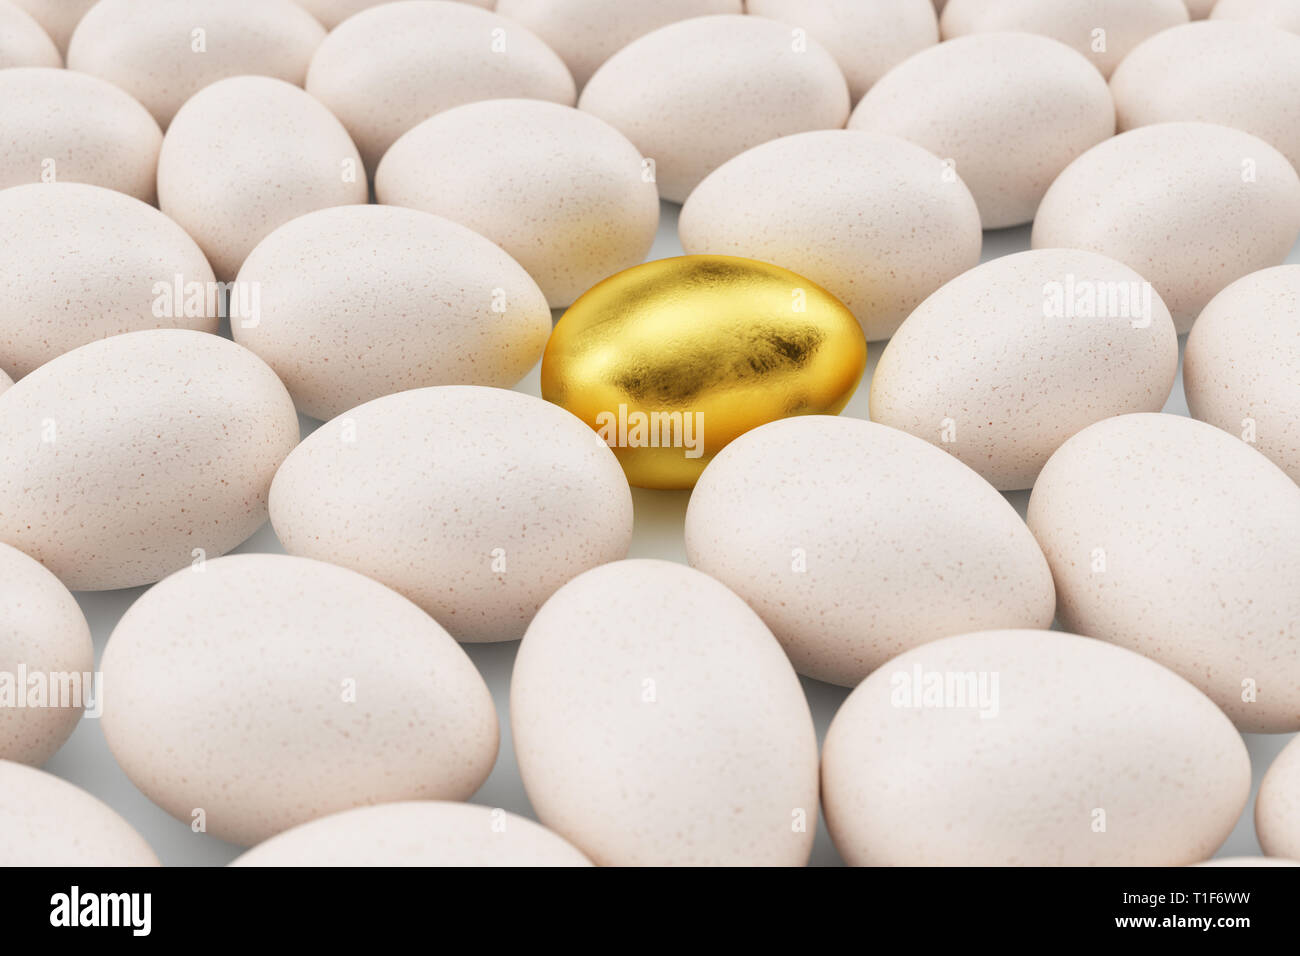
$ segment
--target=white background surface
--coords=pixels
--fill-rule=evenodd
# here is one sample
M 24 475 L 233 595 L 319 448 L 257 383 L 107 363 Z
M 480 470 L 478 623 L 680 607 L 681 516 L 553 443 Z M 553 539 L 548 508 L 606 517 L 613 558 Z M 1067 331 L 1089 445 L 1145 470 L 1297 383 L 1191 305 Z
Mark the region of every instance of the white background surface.
M 189 823 L 175 820 L 140 793 L 113 760 L 97 720 L 84 718 L 68 742 L 46 765 L 46 769 L 90 791 L 116 809 L 145 836 L 165 865 L 223 865 L 235 857 L 242 848 L 190 830 Z M 501 727 L 501 745 L 495 769 L 471 802 L 504 809 L 535 819 L 521 783 L 515 762 L 507 708 L 509 680 L 518 641 L 500 644 L 464 646 L 492 690 Z M 634 488 L 635 530 L 629 556 L 661 558 L 685 563 L 682 523 L 689 491 L 654 491 Z M 1254 769 L 1251 800 L 1219 856 L 1260 855 L 1253 825 L 1253 804 L 1260 777 L 1291 735 L 1245 735 Z M 89 620 L 95 641 L 97 662 L 113 628 L 126 609 L 146 588 L 76 594 Z M 801 677 L 810 702 L 819 740 L 848 690 Z M 984 260 L 1029 248 L 1029 226 L 985 233 Z M 654 259 L 683 254 L 676 233 L 677 205 L 664 203 L 657 240 L 648 258 Z M 843 415 L 868 418 L 867 399 L 871 375 L 884 343 L 873 343 L 869 348 L 867 373 Z M 235 552 L 284 552 L 268 523 Z M 842 865 L 820 820 L 812 860 L 812 865 Z M 1182 387 L 1181 362 L 1179 376 L 1164 411 L 1188 415 Z M 516 388 L 539 396 L 538 367 Z M 1023 517 L 1029 492 L 1012 492 L 1006 495 Z M 319 423 L 302 419 L 304 437 Z M 1300 264 L 1300 244 L 1287 261 Z

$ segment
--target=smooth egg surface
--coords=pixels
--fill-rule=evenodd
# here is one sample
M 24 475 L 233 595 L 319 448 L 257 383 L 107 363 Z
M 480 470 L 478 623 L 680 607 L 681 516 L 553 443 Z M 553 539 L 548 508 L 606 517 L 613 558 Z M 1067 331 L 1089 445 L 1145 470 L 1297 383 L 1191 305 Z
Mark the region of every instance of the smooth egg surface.
M 948 162 L 973 193 L 985 230 L 1007 227 L 1029 222 L 1049 185 L 1073 159 L 1114 134 L 1114 108 L 1104 79 L 1082 54 L 1057 41 L 1028 33 L 989 33 L 957 38 L 926 49 L 899 64 L 877 82 L 853 111 L 848 128 L 896 136 L 916 143 Z
M 61 54 L 66 52 L 73 30 L 83 16 L 99 0 L 11 0 L 15 5 L 23 9 L 34 18 L 54 42 Z
M 569 840 L 599 865 L 805 865 L 810 852 L 817 815 L 817 745 L 808 705 L 793 669 L 767 627 L 741 599 L 709 576 L 672 562 L 631 559 L 595 568 L 565 584 L 540 610 L 522 641 L 512 674 L 510 708 L 515 749 L 526 792 L 541 822 Z
M 63 66 L 62 55 L 54 42 L 42 27 L 26 11 L 7 0 L 0 0 L 0 69 L 19 67 L 36 67 L 59 68 Z
M 251 352 L 216 335 L 188 330 L 167 329 L 130 332 L 81 346 L 42 365 L 0 396 L 0 539 L 39 560 L 73 590 L 116 589 L 151 583 L 199 558 L 220 555 L 247 539 L 267 518 L 267 493 L 276 468 L 298 441 L 299 425 L 290 397 L 272 371 Z
M 632 534 L 632 496 L 613 452 L 574 416 L 538 398 L 498 388 L 449 386 L 404 391 L 353 408 L 314 432 L 290 455 L 276 476 L 269 499 L 272 523 L 287 552 L 347 566 L 380 581 L 419 604 L 461 642 L 517 640 L 542 602 L 578 572 L 625 556 Z
M 1172 315 L 1178 334 L 1186 333 L 1209 300 L 1231 282 L 1253 271 L 1281 264 L 1300 235 L 1300 177 L 1283 155 L 1260 139 L 1229 127 L 1203 123 L 1164 123 L 1129 131 L 1098 145 L 1071 164 L 1050 187 L 1033 224 L 1032 248 L 1069 248 L 1090 250 L 1123 262 L 1149 281 Z
M 653 243 L 659 219 L 659 198 L 653 179 L 644 174 L 641 154 L 621 133 L 595 116 L 564 105 L 540 100 L 500 99 L 468 104 L 437 114 L 403 135 L 386 154 L 374 177 L 377 201 L 442 215 L 487 237 L 516 259 L 540 286 L 552 308 L 567 307 L 587 288 L 609 275 L 643 262 Z
M 1246 747 L 1229 720 L 1191 684 L 1152 661 L 1117 647 L 1068 633 L 1006 629 L 955 636 L 907 651 L 861 683 L 839 709 L 826 736 L 822 758 L 822 800 L 832 841 L 850 865 L 931 866 L 1177 866 L 1207 859 L 1226 840 L 1249 796 L 1251 771 Z
M 727 160 L 756 145 L 786 135 L 816 129 L 838 129 L 844 125 L 850 108 L 847 84 L 837 63 L 826 49 L 791 26 L 760 17 L 723 15 L 694 18 L 669 25 L 637 38 L 612 56 L 597 70 L 582 92 L 578 106 L 617 127 L 652 163 L 661 198 L 681 203 L 703 178 Z
M 523 268 L 493 243 L 457 223 L 419 211 L 388 206 L 348 205 L 310 212 L 279 227 L 253 249 L 238 273 L 238 285 L 258 291 L 257 314 L 236 316 L 231 323 L 233 339 L 259 355 L 280 376 L 301 412 L 324 421 L 382 395 L 425 386 L 467 384 L 512 387 L 538 362 L 551 330 L 551 315 L 544 296 Z
M 215 333 L 218 328 L 218 300 L 208 295 L 214 276 L 200 248 L 176 223 L 150 205 L 114 190 L 74 182 L 18 186 L 0 192 L 0 220 L 6 227 L 0 234 L 0 277 L 9 292 L 0 302 L 0 368 L 19 379 L 49 360 L 92 341 L 132 331 L 172 327 Z
M 44 68 L 0 69 L 0 155 L 0 189 L 23 184 L 62 182 L 88 183 L 123 192 L 151 204 L 157 197 L 156 174 L 163 133 L 143 106 L 117 87 L 97 78 L 69 70 Z
M 314 820 L 284 832 L 251 849 L 229 865 L 239 867 L 257 866 L 368 867 L 394 866 L 475 867 L 589 867 L 592 863 L 566 840 L 532 821 L 501 809 L 462 803 L 438 801 L 409 801 L 357 808 Z
M 818 285 L 787 270 L 754 260 L 727 256 L 687 256 L 651 261 L 606 279 L 581 296 L 557 323 L 544 353 L 541 374 L 541 395 L 585 421 L 612 447 L 633 485 L 654 488 L 690 488 L 713 456 L 734 438 L 759 424 L 796 414 L 838 414 L 852 395 L 865 369 L 866 345 L 860 326 L 846 307 Z
M 1300 33 L 1300 0 L 1216 0 L 1210 19 L 1246 20 L 1262 22 L 1288 30 L 1295 33 Z
M 1300 860 L 1300 743 L 1298 738 L 1292 740 L 1273 761 L 1261 782 L 1255 808 L 1255 823 L 1257 835 L 1265 854 L 1271 857 L 1284 857 Z
M 1131 414 L 1108 419 L 1081 430 L 1052 455 L 1035 485 L 1028 507 L 1028 524 L 1046 555 L 1056 582 L 1059 621 L 1067 630 L 1119 644 L 1169 667 L 1203 690 L 1244 732 L 1275 733 L 1300 731 L 1300 540 L 1300 487 L 1264 456 L 1237 437 L 1193 419 L 1167 414 Z
M 772 630 L 801 674 L 850 688 L 896 654 L 931 640 L 976 629 L 1050 626 L 1056 604 L 1050 570 L 1032 535 L 1007 501 L 970 469 L 920 440 L 893 429 L 857 419 L 805 415 L 757 427 L 728 445 L 705 470 L 692 493 L 685 519 L 685 543 L 690 565 L 715 577 L 747 601 Z
M 381 4 L 387 0 L 294 0 L 309 12 L 328 29 L 331 30 L 344 20 L 362 11 Z M 490 10 L 498 0 L 458 0 L 458 2 L 468 3 Z
M 735 255 L 777 264 L 807 277 L 827 289 L 854 312 L 869 342 L 888 338 L 927 294 L 978 263 L 983 239 L 978 210 L 969 189 L 938 157 L 903 139 L 855 130 L 829 130 L 796 134 L 757 146 L 724 163 L 695 188 L 681 210 L 678 231 L 685 252 Z

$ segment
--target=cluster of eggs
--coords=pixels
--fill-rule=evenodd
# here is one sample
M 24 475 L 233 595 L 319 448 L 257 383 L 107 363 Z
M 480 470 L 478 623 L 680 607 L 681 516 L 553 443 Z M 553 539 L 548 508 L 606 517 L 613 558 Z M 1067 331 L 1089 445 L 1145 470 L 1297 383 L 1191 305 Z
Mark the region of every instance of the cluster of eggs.
M 1300 232 L 1300 0 L 659 0 L 0 0 L 0 459 L 0 863 L 156 864 L 154 850 L 105 803 L 40 768 L 77 728 L 86 702 L 59 697 L 73 677 L 102 677 L 102 730 L 116 762 L 147 797 L 192 828 L 248 848 L 238 865 L 806 864 L 820 816 L 851 864 L 1193 864 L 1215 854 L 1249 801 L 1252 767 L 1241 734 L 1300 731 L 1300 265 L 1284 265 Z M 501 735 L 492 693 L 461 644 L 520 640 L 510 685 L 509 720 L 522 783 L 539 822 L 470 802 L 496 764 Z M 1258 838 L 1269 858 L 1300 858 L 1300 740 L 1270 766 L 1255 803 Z M 684 491 L 684 562 L 631 558 L 635 505 L 631 486 Z M 142 587 L 96 661 L 90 628 L 72 592 Z M 800 676 L 850 689 L 820 745 Z M 682 256 L 648 261 L 664 201 L 679 203 Z M 1032 224 L 1028 250 L 981 262 L 986 230 Z M 870 421 L 841 415 L 884 339 L 870 382 Z M 286 554 L 234 553 L 268 518 Z M 1179 376 L 1179 334 L 1188 333 L 1182 375 L 1191 418 L 1162 413 Z M 1032 490 L 1025 520 L 1001 492 Z M 540 363 L 540 398 L 514 389 Z

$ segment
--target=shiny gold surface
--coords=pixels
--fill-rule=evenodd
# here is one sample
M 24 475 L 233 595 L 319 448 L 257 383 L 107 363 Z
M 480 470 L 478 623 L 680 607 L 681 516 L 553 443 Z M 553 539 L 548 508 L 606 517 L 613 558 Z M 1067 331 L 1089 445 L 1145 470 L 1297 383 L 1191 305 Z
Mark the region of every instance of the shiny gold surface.
M 738 435 L 766 422 L 798 414 L 837 414 L 850 399 L 865 369 L 866 345 L 859 323 L 846 307 L 815 283 L 777 266 L 739 257 L 696 255 L 653 261 L 610 276 L 583 294 L 562 316 L 547 343 L 541 370 L 542 396 L 583 419 L 610 443 L 633 485 L 650 488 L 691 488 L 712 456 Z

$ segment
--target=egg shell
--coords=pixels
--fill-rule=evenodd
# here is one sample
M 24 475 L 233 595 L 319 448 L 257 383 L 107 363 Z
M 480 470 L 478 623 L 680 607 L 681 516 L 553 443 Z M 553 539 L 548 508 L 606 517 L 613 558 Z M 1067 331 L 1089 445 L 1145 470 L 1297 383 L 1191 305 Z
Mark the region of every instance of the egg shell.
M 406 0 L 366 9 L 333 29 L 312 59 L 305 88 L 339 117 L 357 144 L 368 168 L 373 170 L 387 149 L 403 134 L 434 114 L 458 105 L 486 99 L 526 97 L 573 105 L 576 93 L 572 78 L 560 57 L 526 27 L 486 10 L 447 0 Z
M 1195 121 L 1223 124 L 1252 134 L 1275 146 L 1295 166 L 1300 167 L 1300 36 L 1265 23 L 1228 20 L 1217 20 L 1185 24 L 1150 37 L 1129 54 L 1110 80 L 1120 131 L 1164 122 Z
M 316 99 L 290 84 L 269 77 L 243 76 L 214 82 L 188 101 L 176 116 L 163 141 L 158 164 L 159 207 L 193 236 L 208 257 L 218 280 L 231 281 L 251 249 L 280 224 L 317 209 L 368 202 L 368 182 L 357 151 L 342 125 Z M 239 136 L 230 136 L 230 117 L 238 117 Z
M 75 599 L 54 575 L 33 559 L 9 545 L 0 544 L 0 759 L 39 766 L 57 751 L 76 727 L 86 703 L 95 704 L 93 679 L 94 653 L 89 627 Z
M 973 194 L 986 230 L 1028 223 L 1049 185 L 1072 160 L 1114 133 L 1113 105 L 1104 79 L 1082 55 L 1058 41 L 1026 33 L 989 33 L 957 38 L 919 52 L 892 69 L 863 97 L 850 118 L 848 128 L 897 136 L 912 141 L 951 163 Z
M 600 65 L 613 54 L 639 37 L 668 24 L 695 17 L 722 14 L 743 14 L 743 0 L 657 0 L 653 3 L 630 3 L 625 0 L 496 0 L 496 12 L 527 27 L 548 44 L 565 62 L 580 90 Z
M 541 609 L 521 643 L 511 680 L 510 712 L 515 749 L 526 792 L 541 821 L 580 848 L 598 865 L 805 865 L 811 848 L 817 815 L 817 746 L 810 713 L 797 677 L 769 630 L 740 598 L 706 575 L 673 562 L 632 559 L 593 569 L 562 587 Z
M 0 189 L 23 184 L 59 182 L 82 182 L 117 190 L 152 204 L 156 199 L 156 171 L 163 133 L 148 112 L 125 92 L 97 78 L 68 70 L 32 67 L 0 70 L 0 101 L 6 105 L 0 113 Z
M 14 4 L 24 10 L 33 17 L 54 42 L 61 54 L 65 53 L 74 28 L 88 9 L 95 4 L 98 0 L 13 0 Z
M 303 824 L 254 847 L 229 865 L 237 867 L 258 866 L 366 867 L 387 866 L 478 867 L 588 867 L 592 865 L 582 853 L 562 838 L 530 820 L 499 809 L 462 803 L 426 801 L 393 803 L 344 811 Z
M 1229 127 L 1200 123 L 1167 123 L 1131 130 L 1093 148 L 1069 166 L 1051 186 L 1035 219 L 1032 235 L 1033 249 L 1060 247 L 1090 250 L 1123 262 L 1150 281 L 1172 315 L 1179 334 L 1186 333 L 1209 300 L 1231 282 L 1251 272 L 1282 263 L 1300 234 L 1300 177 L 1284 156 L 1260 139 Z
M 799 274 L 756 260 L 724 256 L 685 256 L 651 261 L 606 279 L 579 298 L 557 323 L 543 355 L 540 379 L 542 396 L 578 416 L 613 448 L 631 483 L 644 488 L 691 488 L 712 457 L 738 435 L 767 422 L 801 414 L 836 414 L 845 407 L 859 384 L 866 362 L 866 342 L 853 314 L 824 289 Z
M 1282 857 L 1300 859 L 1300 738 L 1292 740 L 1273 761 L 1261 782 L 1255 805 L 1255 823 L 1257 836 L 1265 854 L 1271 857 Z
M 1246 20 L 1262 22 L 1300 34 L 1300 0 L 1217 0 L 1211 14 L 1211 19 Z
M 0 759 L 0 867 L 131 867 L 160 865 L 156 855 L 141 836 L 109 806 L 87 792 L 49 773 L 18 763 Z
M 1237 438 L 1195 419 L 1163 414 L 1135 414 L 1111 418 L 1084 429 L 1060 447 L 1044 467 L 1030 498 L 1027 521 L 1052 567 L 1058 598 L 1058 619 L 1066 629 L 1122 645 L 1158 661 L 1197 685 L 1246 733 L 1300 731 L 1300 539 L 1300 487 L 1262 455 Z
M 100 0 L 79 22 L 67 48 L 68 69 L 96 75 L 124 89 L 143 104 L 165 130 L 181 105 L 206 86 L 225 78 L 243 75 L 269 76 L 302 87 L 311 56 L 326 34 L 322 26 L 292 0 L 169 0 L 161 4 L 151 0 Z M 235 110 L 214 123 L 229 143 L 233 133 L 232 117 L 243 117 Z
M 1249 795 L 1251 772 L 1246 746 L 1229 721 L 1192 685 L 1155 663 L 1123 649 L 1068 633 L 1005 629 L 955 636 L 904 652 L 860 684 L 840 707 L 827 733 L 822 758 L 822 803 L 832 841 L 850 865 L 953 866 L 1163 866 L 1188 864 L 1210 857 L 1229 835 Z
M 244 554 L 212 560 L 177 572 L 146 592 L 123 616 L 105 648 L 102 663 L 106 692 L 102 724 L 107 743 L 124 771 L 147 796 L 176 818 L 189 823 L 201 808 L 208 834 L 242 845 L 251 845 L 308 820 L 361 805 L 411 799 L 466 799 L 490 773 L 498 749 L 498 726 L 490 692 L 466 654 L 437 623 L 406 599 L 370 579 L 341 567 L 284 555 Z
M 691 565 L 723 582 L 750 604 L 772 630 L 801 674 L 843 686 L 853 686 L 891 657 L 927 641 L 986 627 L 1050 627 L 1056 605 L 1050 570 L 1031 534 L 1007 501 L 969 469 L 920 440 L 885 426 L 850 418 L 805 416 L 762 425 L 728 445 L 705 471 L 692 494 L 685 518 L 685 544 Z
M 3 394 L 13 383 L 7 374 L 0 368 L 0 394 Z
M 1191 415 L 1239 437 L 1248 437 L 1255 447 L 1300 483 L 1300 265 L 1286 265 L 1260 271 L 1238 280 L 1218 294 L 1202 312 L 1187 340 L 1182 381 Z
M 830 52 L 791 26 L 760 17 L 720 15 L 695 18 L 667 25 L 638 38 L 610 57 L 593 75 L 581 94 L 578 107 L 603 119 L 621 131 L 653 164 L 661 198 L 680 203 L 706 175 L 735 155 L 769 140 L 808 130 L 842 128 L 849 114 L 847 82 Z
M 1000 490 L 1029 489 L 1048 458 L 1067 438 L 1094 421 L 1129 412 L 1160 412 L 1174 384 L 1178 365 L 1177 335 L 1168 310 L 1140 274 L 1108 257 L 1074 249 L 1040 249 L 996 258 L 958 276 L 924 301 L 903 323 L 882 354 L 872 377 L 870 404 L 871 419 L 922 438 L 957 457 Z
M 620 132 L 596 117 L 567 106 L 542 100 L 500 99 L 468 104 L 439 113 L 404 134 L 388 151 L 374 176 L 378 202 L 419 209 L 451 219 L 489 238 L 517 260 L 538 283 L 552 308 L 566 307 L 585 290 L 607 276 L 644 261 L 654 240 L 659 218 L 659 200 L 654 182 L 643 175 L 641 154 Z
M 746 7 L 749 14 L 768 18 L 804 29 L 832 53 L 848 81 L 851 98 L 855 102 L 888 70 L 911 55 L 939 42 L 939 34 L 935 10 L 930 0 L 875 0 L 867 4 L 856 0 L 748 0 Z
M 16 67 L 38 67 L 61 68 L 63 64 L 61 53 L 45 30 L 26 11 L 7 0 L 0 0 L 0 69 Z
M 517 640 L 542 602 L 578 572 L 625 556 L 633 528 L 630 490 L 610 449 L 574 417 L 545 401 L 503 389 L 469 386 L 448 386 L 411 390 L 377 399 L 351 410 L 311 434 L 285 462 L 272 484 L 270 506 L 273 526 L 287 551 L 353 568 L 388 585 L 420 605 L 460 641 Z
M 362 11 L 378 5 L 386 0 L 295 0 L 298 4 L 307 10 L 328 29 L 332 29 L 344 20 Z M 490 10 L 497 0 L 457 0 Z
M 0 367 L 18 379 L 51 359 L 84 344 L 121 333 L 171 326 L 216 333 L 219 323 L 216 297 L 209 303 L 205 291 L 215 278 L 199 246 L 174 222 L 152 206 L 124 194 L 96 186 L 72 183 L 21 185 L 0 192 L 0 218 L 7 226 L 0 236 L 0 274 L 9 292 L 0 302 Z M 195 282 L 204 294 L 187 305 L 185 291 L 196 292 Z
M 297 442 L 300 428 L 289 396 L 272 371 L 248 350 L 217 336 L 189 330 L 164 329 L 128 333 L 84 345 L 41 366 L 0 396 L 0 539 L 39 560 L 73 590 L 100 590 L 149 584 L 202 556 L 215 557 L 245 540 L 266 520 L 266 495 L 276 468 Z
M 1189 16 L 1183 0 L 952 0 L 944 9 L 940 27 L 945 39 L 971 34 L 1004 31 L 1019 31 L 1047 36 L 1068 45 L 1086 57 L 1107 77 L 1133 48 L 1153 34 L 1188 22 Z
M 982 235 L 979 213 L 967 186 L 934 155 L 902 139 L 854 130 L 829 130 L 796 134 L 759 145 L 722 164 L 693 191 L 682 208 L 677 229 L 685 252 L 736 255 L 774 263 L 808 277 L 831 292 L 854 312 L 869 342 L 890 337 L 914 308 L 937 287 L 979 263 Z
M 371 399 L 412 388 L 448 384 L 513 385 L 538 362 L 551 328 L 551 315 L 541 291 L 519 264 L 482 236 L 448 220 L 419 211 L 386 206 L 352 205 L 319 210 L 289 221 L 258 243 L 239 271 L 238 283 L 259 290 L 259 314 L 233 320 L 232 337 L 267 362 L 287 387 L 300 411 L 319 419 L 329 419 Z

